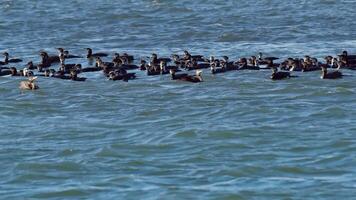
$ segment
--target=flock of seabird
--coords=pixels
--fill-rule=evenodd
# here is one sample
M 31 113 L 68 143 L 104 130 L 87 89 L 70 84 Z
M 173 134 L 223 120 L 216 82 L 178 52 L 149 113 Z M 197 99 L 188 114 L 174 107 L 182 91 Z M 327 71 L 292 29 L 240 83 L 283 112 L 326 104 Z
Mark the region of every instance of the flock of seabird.
M 21 69 L 10 65 L 23 62 L 23 59 L 14 58 L 10 58 L 8 51 L 3 53 L 4 60 L 0 62 L 0 76 L 20 76 L 27 77 L 28 80 L 20 82 L 20 89 L 27 90 L 31 90 L 40 89 L 35 80 L 40 76 L 76 81 L 86 81 L 85 77 L 77 76 L 86 72 L 94 72 L 101 71 L 106 78 L 113 81 L 119 80 L 126 81 L 132 80 L 136 78 L 136 73 L 127 71 L 138 70 L 146 71 L 147 76 L 164 75 L 170 75 L 171 79 L 196 83 L 203 82 L 202 69 L 208 68 L 212 74 L 226 73 L 230 71 L 251 70 L 271 70 L 270 79 L 275 80 L 297 77 L 290 74 L 295 71 L 309 72 L 312 71 L 321 71 L 321 79 L 338 79 L 344 77 L 339 69 L 348 69 L 352 70 L 356 69 L 356 55 L 348 55 L 348 51 L 343 51 L 342 54 L 335 56 L 326 56 L 323 63 L 317 60 L 319 59 L 307 55 L 302 58 L 288 58 L 278 63 L 274 62 L 281 59 L 274 57 L 263 57 L 263 53 L 247 58 L 241 58 L 235 61 L 230 61 L 227 56 L 222 56 L 219 60 L 214 57 L 206 58 L 201 55 L 191 55 L 188 51 L 184 51 L 183 55 L 174 54 L 170 57 L 160 57 L 155 53 L 152 54 L 149 60 L 141 59 L 136 66 L 134 56 L 124 53 L 123 54 L 115 53 L 111 62 L 103 61 L 104 57 L 109 57 L 108 53 L 95 52 L 90 48 L 86 48 L 87 53 L 85 59 L 91 61 L 95 61 L 95 66 L 88 67 L 84 67 L 80 64 L 68 64 L 66 61 L 73 58 L 84 58 L 84 56 L 73 55 L 63 48 L 57 48 L 59 55 L 50 55 L 44 51 L 40 52 L 41 61 L 37 65 L 30 61 Z M 196 70 L 194 74 L 187 73 L 192 70 Z M 52 67 L 57 65 L 57 69 Z

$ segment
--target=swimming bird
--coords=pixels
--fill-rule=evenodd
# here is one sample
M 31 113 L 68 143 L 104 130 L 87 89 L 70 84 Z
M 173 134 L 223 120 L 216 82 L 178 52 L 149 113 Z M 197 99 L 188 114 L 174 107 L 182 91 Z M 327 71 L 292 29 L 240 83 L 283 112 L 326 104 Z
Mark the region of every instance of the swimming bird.
M 44 55 L 45 58 L 47 62 L 51 63 L 49 64 L 55 63 L 59 63 L 60 61 L 60 60 L 59 56 L 54 56 L 56 55 L 50 56 L 49 55 L 47 52 L 43 51 L 42 52 L 41 50 L 40 55 Z
M 322 68 L 321 75 L 321 79 L 339 79 L 343 77 L 341 76 L 343 76 L 341 72 L 337 70 L 332 72 L 329 72 L 329 74 L 326 67 L 322 67 L 321 70 Z
M 115 63 L 111 62 L 107 62 L 101 61 L 103 60 L 99 57 L 96 57 L 95 60 L 95 67 L 99 67 L 104 68 L 101 66 L 111 67 L 111 68 L 115 66 Z
M 42 51 L 43 52 L 40 52 L 41 61 L 37 66 L 38 69 L 41 73 L 43 70 L 43 68 L 47 68 L 50 67 L 53 62 L 59 62 L 60 60 L 58 56 L 52 56 L 50 57 L 46 52 Z
M 35 82 L 37 78 L 38 77 L 29 77 L 27 81 L 21 81 L 20 84 L 19 88 L 22 90 L 34 90 L 39 89 L 39 87 Z
M 69 59 L 70 58 L 83 58 L 80 56 L 69 54 L 69 51 L 67 50 L 64 51 L 65 58 Z
M 36 67 L 33 63 L 33 61 L 29 61 L 26 65 L 29 70 L 33 70 L 38 69 L 37 66 Z
M 184 50 L 184 54 L 182 59 L 185 60 L 189 60 L 194 59 L 198 61 L 204 61 L 203 56 L 201 55 L 192 55 L 186 50 Z
M 78 78 L 77 73 L 78 75 L 77 70 L 71 70 L 70 75 L 70 79 L 73 81 L 84 81 L 87 79 L 84 77 L 79 77 Z
M 57 50 L 58 50 L 60 55 L 63 54 L 64 58 L 68 59 L 73 58 L 83 58 L 80 56 L 69 54 L 69 51 L 68 50 L 64 50 L 64 48 L 57 48 Z
M 178 80 L 190 82 L 195 83 L 202 82 L 203 80 L 202 75 L 202 71 L 200 70 L 196 70 L 196 75 L 181 74 L 177 75 L 176 75 L 174 70 L 170 70 L 171 78 L 173 80 Z
M 164 61 L 163 60 L 158 64 L 152 65 L 152 64 L 147 66 L 146 70 L 146 74 L 149 76 L 160 75 L 169 73 L 165 68 L 166 65 Z
M 267 68 L 271 68 L 269 69 L 274 68 L 275 68 L 279 66 L 279 64 L 274 64 L 274 60 L 280 59 L 276 57 L 265 57 L 264 59 L 267 63 Z
M 307 72 L 320 70 L 321 69 L 320 66 L 321 62 L 320 64 L 316 58 L 310 58 L 310 62 L 308 63 L 304 63 L 304 65 L 302 67 L 302 72 Z
M 257 63 L 260 65 L 267 65 L 268 64 L 268 60 L 267 62 L 266 60 L 263 56 L 263 53 L 261 52 L 258 53 L 258 58 Z
M 272 73 L 270 78 L 273 80 L 280 80 L 292 77 L 289 72 L 279 72 L 277 68 L 275 67 L 272 68 Z
M 82 67 L 82 65 L 80 64 L 76 64 L 74 67 L 74 69 L 78 71 L 79 72 L 84 72 L 82 73 L 87 72 L 93 72 L 100 71 L 103 69 L 99 67 Z
M 326 66 L 327 64 L 330 68 L 332 64 L 333 57 L 329 55 L 329 56 L 324 57 L 324 59 L 326 63 Z
M 354 69 L 353 70 L 356 68 L 356 55 L 348 55 L 348 52 L 347 51 L 343 51 L 342 55 L 339 55 L 339 64 L 340 68 Z
M 236 66 L 238 67 L 237 70 L 260 70 L 260 67 L 251 65 L 248 65 L 247 59 L 245 58 L 240 58 L 238 62 L 236 62 Z
M 86 58 L 87 56 L 87 58 L 102 57 L 106 57 L 109 55 L 106 53 L 93 53 L 92 49 L 90 48 L 86 48 L 87 52 Z
M 306 64 L 307 65 L 304 61 L 304 59 L 294 58 L 296 59 L 292 59 L 290 63 L 290 65 L 288 69 L 288 71 L 302 71 L 303 67 L 305 68 Z
M 197 65 L 197 62 L 194 60 L 195 61 L 191 60 L 185 60 L 184 63 L 184 69 L 188 70 L 192 70 L 196 69 Z
M 66 57 L 65 52 L 63 48 L 57 48 L 59 52 L 59 55 L 58 55 L 60 62 L 60 66 L 59 70 L 62 71 L 66 72 L 64 73 L 69 73 L 71 69 L 72 70 L 76 65 L 77 64 L 65 64 Z
M 113 64 L 114 64 L 113 67 L 116 68 L 121 68 L 126 70 L 130 70 L 139 69 L 139 66 L 132 64 L 126 63 L 128 62 L 122 63 L 119 59 L 118 61 L 114 61 Z
M 121 56 L 119 53 L 115 53 L 114 56 L 113 62 L 115 62 L 116 60 L 116 62 L 120 61 L 124 64 L 128 64 L 133 62 L 134 60 L 134 56 L 130 55 L 126 54 L 128 53 L 123 53 Z
M 177 54 L 173 54 L 171 55 L 174 63 L 178 68 L 184 68 L 185 66 L 185 60 L 178 55 Z
M 222 68 L 223 68 L 227 71 L 237 70 L 238 68 L 238 66 L 233 64 L 235 63 L 234 62 L 230 62 L 229 59 L 229 57 L 227 56 L 223 56 L 222 60 L 220 60 L 220 64 Z
M 210 67 L 210 63 L 209 62 L 205 62 L 205 61 L 201 63 L 197 63 L 199 62 L 194 58 L 190 59 L 192 60 L 185 60 L 180 67 L 181 67 L 187 70 L 194 70 L 208 68 Z M 179 68 L 179 64 L 178 67 L 176 64 L 176 68 Z
M 51 63 L 46 60 L 43 56 L 42 54 L 41 56 L 42 60 L 40 61 L 42 62 L 37 65 L 37 69 L 39 72 L 43 72 L 44 67 L 45 68 L 49 68 L 51 65 Z M 34 67 L 32 62 L 31 64 L 30 62 L 29 67 L 30 65 L 32 69 Z
M 147 68 L 147 64 L 145 60 L 141 59 L 140 64 L 139 70 L 140 69 L 142 71 L 146 70 Z
M 17 67 L 10 67 L 11 76 L 21 76 L 20 72 L 19 74 L 18 72 L 16 68 Z
M 11 68 L 5 67 L 0 67 L 0 76 L 6 76 L 11 74 L 12 72 L 11 73 Z
M 170 58 L 163 58 L 165 57 L 158 58 L 158 55 L 156 53 L 152 53 L 149 64 L 151 66 L 159 65 L 161 61 L 165 61 L 163 62 L 167 63 L 171 62 L 172 59 Z
M 190 60 L 191 58 L 191 54 L 186 50 L 185 49 L 183 59 L 186 60 Z
M 48 69 L 44 71 L 44 76 L 47 77 L 51 77 L 55 78 L 68 80 L 72 78 L 69 76 L 65 76 L 64 72 L 62 71 L 57 71 L 57 72 L 53 69 Z
M 127 71 L 123 69 L 117 69 L 117 70 L 109 72 L 108 76 L 109 78 L 109 80 L 113 80 L 114 81 L 118 80 L 122 80 L 126 82 L 131 79 L 135 79 L 136 77 L 135 73 L 127 73 Z
M 340 66 L 340 64 L 337 58 L 332 58 L 331 63 L 331 68 L 339 68 Z
M 62 71 L 66 74 L 70 73 L 70 71 L 74 69 L 77 65 L 78 64 L 60 64 L 58 71 Z
M 341 55 L 338 55 L 341 60 L 341 57 L 344 57 L 351 60 L 355 60 L 356 59 L 356 55 L 350 55 L 349 56 L 348 51 L 344 50 Z
M 258 64 L 257 57 L 255 56 L 251 56 L 249 60 L 249 65 L 253 66 L 254 67 L 259 67 L 259 62 Z
M 102 70 L 103 70 L 104 75 L 107 76 L 108 76 L 109 72 L 113 71 L 114 69 L 114 65 L 108 65 L 102 61 L 100 57 L 97 57 L 96 60 L 96 67 Z
M 213 61 L 215 62 L 210 63 L 210 70 L 212 74 L 215 74 L 222 73 L 226 72 L 226 68 L 224 67 L 219 67 L 220 65 L 220 61 L 218 60 Z
M 22 59 L 12 58 L 11 60 L 9 57 L 9 53 L 8 52 L 4 52 L 3 55 L 5 56 L 5 60 L 3 61 L 7 64 L 10 63 L 17 63 L 22 62 Z

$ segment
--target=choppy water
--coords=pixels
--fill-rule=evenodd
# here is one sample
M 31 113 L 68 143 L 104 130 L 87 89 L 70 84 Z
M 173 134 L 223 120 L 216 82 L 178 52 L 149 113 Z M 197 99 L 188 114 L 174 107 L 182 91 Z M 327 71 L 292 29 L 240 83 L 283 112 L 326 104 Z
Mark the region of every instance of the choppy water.
M 259 199 L 351 199 L 356 196 L 355 139 L 356 128 L 355 89 L 356 72 L 344 71 L 348 76 L 341 80 L 319 80 L 319 72 L 297 73 L 299 78 L 276 82 L 270 81 L 266 71 L 252 72 L 247 71 L 226 73 L 214 76 L 204 72 L 205 83 L 191 84 L 172 81 L 166 76 L 146 77 L 143 72 L 138 72 L 138 79 L 127 83 L 106 81 L 99 72 L 84 75 L 89 78 L 85 83 L 39 78 L 40 90 L 33 92 L 20 92 L 17 87 L 21 78 L 0 77 L 0 165 L 0 199 Z M 65 47 L 75 54 L 85 54 L 83 48 L 92 47 L 94 51 L 127 52 L 138 57 L 147 56 L 154 51 L 165 57 L 187 48 L 194 53 L 219 56 L 226 55 L 233 59 L 262 51 L 269 55 L 282 57 L 312 55 L 321 58 L 328 54 L 334 55 L 344 49 L 356 53 L 356 18 L 354 1 L 331 1 L 327 0 L 295 1 L 270 0 L 248 1 L 187 1 L 129 1 L 70 0 L 62 2 L 57 1 L 3 0 L 0 5 L 0 51 L 6 50 L 16 57 L 38 61 L 38 53 L 41 48 L 56 54 L 55 47 Z

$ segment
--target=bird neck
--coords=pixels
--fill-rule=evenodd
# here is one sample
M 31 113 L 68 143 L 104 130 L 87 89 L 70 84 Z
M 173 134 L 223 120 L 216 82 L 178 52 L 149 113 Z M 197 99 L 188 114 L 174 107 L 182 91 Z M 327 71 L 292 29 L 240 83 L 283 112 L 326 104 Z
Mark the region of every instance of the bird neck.
M 9 56 L 7 55 L 5 55 L 5 61 L 4 59 L 5 63 L 8 63 L 9 59 Z
M 93 57 L 92 56 L 92 50 L 89 49 L 87 53 L 87 58 Z

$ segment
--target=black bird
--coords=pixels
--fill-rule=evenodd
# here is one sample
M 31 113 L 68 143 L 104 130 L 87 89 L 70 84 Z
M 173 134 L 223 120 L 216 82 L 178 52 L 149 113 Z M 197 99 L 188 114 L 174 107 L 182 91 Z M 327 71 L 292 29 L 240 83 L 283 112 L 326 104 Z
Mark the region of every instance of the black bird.
M 10 69 L 11 73 L 11 76 L 21 76 L 21 75 L 17 70 L 15 67 L 11 67 Z
M 204 61 L 204 60 L 202 55 L 191 55 L 186 49 L 184 52 L 183 58 L 181 59 L 186 60 L 190 60 L 194 59 L 198 61 Z
M 41 59 L 41 63 L 40 63 L 36 66 L 41 73 L 43 68 L 47 68 L 51 66 L 52 62 L 50 62 L 55 60 L 55 57 L 57 58 L 58 58 L 58 63 L 59 61 L 59 57 L 57 56 L 55 56 L 51 58 L 50 58 L 46 52 L 42 52 L 40 53 Z M 33 63 L 27 63 L 30 64 L 32 67 L 33 65 Z
M 83 58 L 80 56 L 69 54 L 69 51 L 68 50 L 64 50 L 63 53 L 66 59 L 67 57 L 67 59 L 74 58 Z
M 141 59 L 140 64 L 139 70 L 140 69 L 142 71 L 146 70 L 148 67 L 148 66 L 145 60 Z
M 211 72 L 213 74 L 223 73 L 226 72 L 226 68 L 224 67 L 217 67 L 220 65 L 219 61 L 215 61 L 215 62 L 210 64 Z
M 48 67 L 53 63 L 59 63 L 60 61 L 60 57 L 58 56 L 49 56 L 47 52 L 43 51 L 39 53 L 41 54 L 40 55 L 42 59 L 42 63 L 41 64 L 45 66 L 48 65 L 49 65 Z
M 190 82 L 195 83 L 202 82 L 203 80 L 202 75 L 202 71 L 200 70 L 196 70 L 196 75 L 181 74 L 177 75 L 176 75 L 174 70 L 170 70 L 171 78 L 173 80 L 178 80 Z
M 103 69 L 99 67 L 82 67 L 82 65 L 80 64 L 76 64 L 76 66 L 74 67 L 77 71 L 85 73 L 83 72 L 93 72 L 100 71 Z
M 4 61 L 6 64 L 11 63 L 17 63 L 22 62 L 22 59 L 19 59 L 15 58 L 9 59 L 9 55 L 8 52 L 4 52 L 3 55 L 5 56 L 5 60 Z
M 345 58 L 353 60 L 356 59 L 356 55 L 349 55 L 347 51 L 343 51 L 341 55 L 337 55 L 341 58 L 344 57 Z
M 36 67 L 33 63 L 33 61 L 29 61 L 26 65 L 29 70 L 33 70 L 37 69 L 37 65 Z
M 69 54 L 69 51 L 67 50 L 64 51 L 65 58 L 69 58 L 67 59 L 72 58 L 83 58 L 80 56 Z
M 158 55 L 155 53 L 152 54 L 150 60 L 151 58 L 150 65 L 159 65 L 162 61 L 166 63 L 168 63 L 172 61 L 172 59 L 170 58 L 163 58 L 165 57 L 158 58 Z
M 109 55 L 106 53 L 93 53 L 91 48 L 86 48 L 87 52 L 86 58 L 87 56 L 87 58 L 100 57 L 106 57 Z
M 83 77 L 78 77 L 77 75 L 77 71 L 75 70 L 71 70 L 70 75 L 70 79 L 73 81 L 84 81 L 87 79 Z
M 322 72 L 321 79 L 339 79 L 343 77 L 341 76 L 343 76 L 341 72 L 337 70 L 332 72 L 327 73 L 329 72 L 327 72 L 327 68 L 323 66 L 322 68 Z
M 272 73 L 270 78 L 273 80 L 280 80 L 292 77 L 289 72 L 278 72 L 277 68 L 273 67 L 275 68 L 272 68 Z
M 0 76 L 4 76 L 12 74 L 11 69 L 12 68 L 4 67 L 0 67 Z
M 125 64 L 132 63 L 134 60 L 134 56 L 130 55 L 126 54 L 128 53 L 123 53 L 121 56 L 119 53 L 115 53 L 114 56 L 113 62 L 119 62 L 119 61 Z
M 260 68 L 258 66 L 248 65 L 247 59 L 245 58 L 240 58 L 240 60 L 235 64 L 239 65 L 238 70 L 260 70 Z
M 122 69 L 117 69 L 119 70 L 112 71 L 108 74 L 109 80 L 113 80 L 114 81 L 118 80 L 122 80 L 126 82 L 131 79 L 135 79 L 136 77 L 135 73 L 127 73 L 126 70 Z
M 57 48 L 58 52 L 59 50 L 59 55 L 63 55 L 64 57 L 64 58 L 68 59 L 73 58 L 83 58 L 80 56 L 69 54 L 69 51 L 68 50 L 64 50 L 64 48 Z

